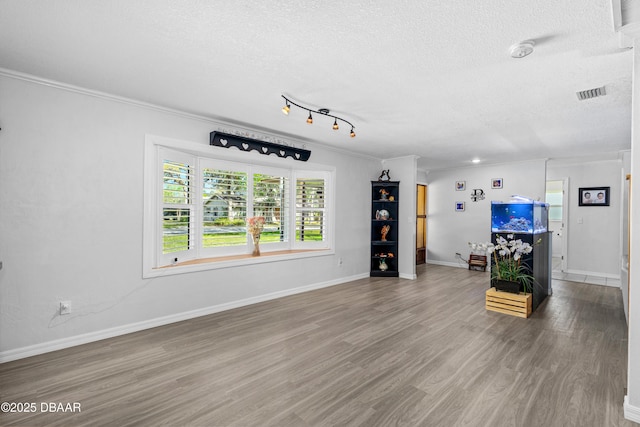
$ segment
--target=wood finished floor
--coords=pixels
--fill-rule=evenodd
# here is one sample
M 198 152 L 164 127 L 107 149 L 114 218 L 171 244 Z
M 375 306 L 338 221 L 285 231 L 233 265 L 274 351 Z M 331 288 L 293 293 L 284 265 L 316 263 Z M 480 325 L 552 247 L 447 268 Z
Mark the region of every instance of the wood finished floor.
M 371 278 L 284 298 L 0 365 L 0 402 L 37 402 L 38 414 L 0 414 L 0 425 L 59 426 L 396 426 L 635 426 L 623 418 L 623 399 L 626 380 L 627 334 L 619 288 L 553 281 L 554 294 L 527 320 L 484 310 L 487 273 L 433 265 L 418 267 L 419 279 Z M 40 413 L 40 402 L 81 402 L 81 413 Z

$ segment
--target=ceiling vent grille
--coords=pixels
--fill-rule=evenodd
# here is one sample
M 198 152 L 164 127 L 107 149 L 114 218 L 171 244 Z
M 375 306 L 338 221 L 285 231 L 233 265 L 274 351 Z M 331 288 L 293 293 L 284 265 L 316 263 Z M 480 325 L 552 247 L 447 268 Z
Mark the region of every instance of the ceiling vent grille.
M 605 86 L 597 88 L 580 91 L 576 93 L 579 100 L 585 100 L 589 99 L 606 95 L 605 88 Z

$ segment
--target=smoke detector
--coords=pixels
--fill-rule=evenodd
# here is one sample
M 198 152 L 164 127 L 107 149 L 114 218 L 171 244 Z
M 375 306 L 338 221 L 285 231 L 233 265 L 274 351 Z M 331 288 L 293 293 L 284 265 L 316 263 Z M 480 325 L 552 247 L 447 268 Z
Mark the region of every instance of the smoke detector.
M 521 58 L 525 57 L 529 55 L 533 52 L 535 43 L 533 40 L 527 40 L 513 45 L 510 49 L 511 56 L 514 58 Z

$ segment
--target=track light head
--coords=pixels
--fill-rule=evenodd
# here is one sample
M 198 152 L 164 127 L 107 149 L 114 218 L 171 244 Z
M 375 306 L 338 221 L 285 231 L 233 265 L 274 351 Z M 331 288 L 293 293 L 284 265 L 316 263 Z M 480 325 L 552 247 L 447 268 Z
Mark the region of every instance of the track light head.
M 282 109 L 283 114 L 288 115 L 290 111 L 290 106 L 288 102 L 286 102 L 286 104 Z
M 313 123 L 313 119 L 310 111 L 309 110 L 309 115 L 306 121 L 307 121 L 308 124 L 312 124 Z
M 334 123 L 332 128 L 335 130 L 338 130 L 339 128 L 337 121 L 337 119 L 336 120 L 335 118 Z
M 355 138 L 356 135 L 353 127 L 352 127 L 350 132 L 350 136 L 351 138 Z

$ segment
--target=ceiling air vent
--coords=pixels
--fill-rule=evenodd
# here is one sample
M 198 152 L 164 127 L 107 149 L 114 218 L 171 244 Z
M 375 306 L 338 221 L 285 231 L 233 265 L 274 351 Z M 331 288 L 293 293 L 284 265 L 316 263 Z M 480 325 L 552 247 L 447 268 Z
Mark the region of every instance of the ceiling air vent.
M 585 100 L 589 99 L 606 95 L 605 88 L 604 86 L 602 87 L 580 91 L 576 93 L 579 100 Z

